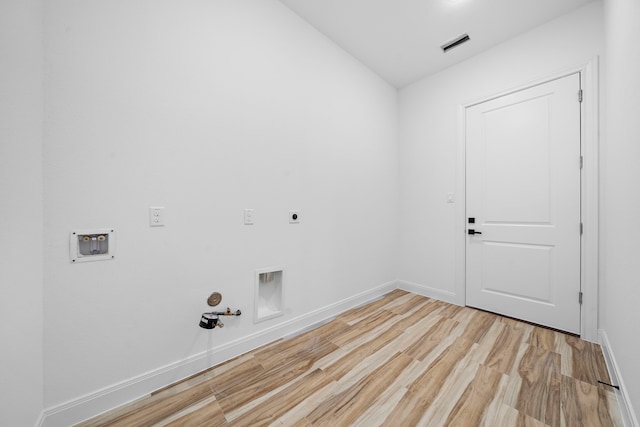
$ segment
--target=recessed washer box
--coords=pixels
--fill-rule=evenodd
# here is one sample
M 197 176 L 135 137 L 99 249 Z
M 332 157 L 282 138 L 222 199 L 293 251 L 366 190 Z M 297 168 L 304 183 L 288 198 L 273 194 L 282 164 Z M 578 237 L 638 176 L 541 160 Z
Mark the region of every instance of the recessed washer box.
M 72 263 L 95 261 L 110 260 L 115 257 L 115 234 L 114 229 L 108 228 L 103 229 L 75 230 L 70 233 L 70 259 Z
M 268 268 L 256 270 L 255 287 L 254 323 L 256 323 L 276 317 L 282 316 L 284 312 L 283 290 L 284 286 L 284 268 Z

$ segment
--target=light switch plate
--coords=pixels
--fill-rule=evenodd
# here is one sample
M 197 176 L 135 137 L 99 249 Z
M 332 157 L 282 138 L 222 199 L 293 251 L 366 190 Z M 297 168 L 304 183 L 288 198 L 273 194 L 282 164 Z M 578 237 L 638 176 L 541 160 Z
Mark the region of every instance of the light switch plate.
M 254 211 L 253 209 L 245 209 L 244 212 L 244 224 L 247 225 L 253 225 L 254 223 L 253 215 Z

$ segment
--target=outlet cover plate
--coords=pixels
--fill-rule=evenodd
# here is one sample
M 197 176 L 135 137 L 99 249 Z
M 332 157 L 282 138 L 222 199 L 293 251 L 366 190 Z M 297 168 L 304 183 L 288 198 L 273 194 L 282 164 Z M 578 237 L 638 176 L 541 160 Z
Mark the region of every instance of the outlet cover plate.
M 165 216 L 164 207 L 149 207 L 149 227 L 160 227 L 165 225 Z

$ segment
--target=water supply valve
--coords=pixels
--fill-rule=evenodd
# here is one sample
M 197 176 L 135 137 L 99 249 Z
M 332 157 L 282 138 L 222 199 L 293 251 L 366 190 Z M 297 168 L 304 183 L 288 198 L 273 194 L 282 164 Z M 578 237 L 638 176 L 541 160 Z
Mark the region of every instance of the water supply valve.
M 220 319 L 220 316 L 240 316 L 241 312 L 239 309 L 234 312 L 229 308 L 227 308 L 226 311 L 221 311 L 207 312 L 202 314 L 200 321 L 199 326 L 205 329 L 213 329 L 217 327 L 223 328 L 224 325 Z M 221 301 L 222 297 L 220 293 L 215 292 L 208 298 L 207 302 L 209 306 L 217 306 Z

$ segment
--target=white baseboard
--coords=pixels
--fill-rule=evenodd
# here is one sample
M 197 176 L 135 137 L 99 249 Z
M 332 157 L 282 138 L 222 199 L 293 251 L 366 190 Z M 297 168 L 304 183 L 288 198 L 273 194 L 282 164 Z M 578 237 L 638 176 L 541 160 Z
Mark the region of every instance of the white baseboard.
M 393 281 L 276 325 L 226 344 L 221 348 L 211 349 L 130 379 L 56 406 L 44 410 L 36 427 L 67 427 L 137 399 L 179 380 L 190 376 L 278 339 L 311 327 L 354 307 L 361 305 L 380 297 L 398 287 L 397 282 Z
M 402 280 L 398 280 L 397 282 L 398 289 L 404 290 L 410 292 L 423 296 L 436 299 L 453 304 L 458 305 L 462 305 L 459 300 L 458 296 L 454 293 L 437 289 L 431 287 L 410 282 Z
M 632 406 L 630 398 L 627 394 L 625 385 L 623 379 L 620 374 L 616 360 L 605 330 L 601 329 L 598 332 L 603 353 L 611 379 L 613 385 L 617 385 L 621 388 L 615 391 L 620 408 L 622 417 L 625 427 L 640 427 L 637 416 Z

